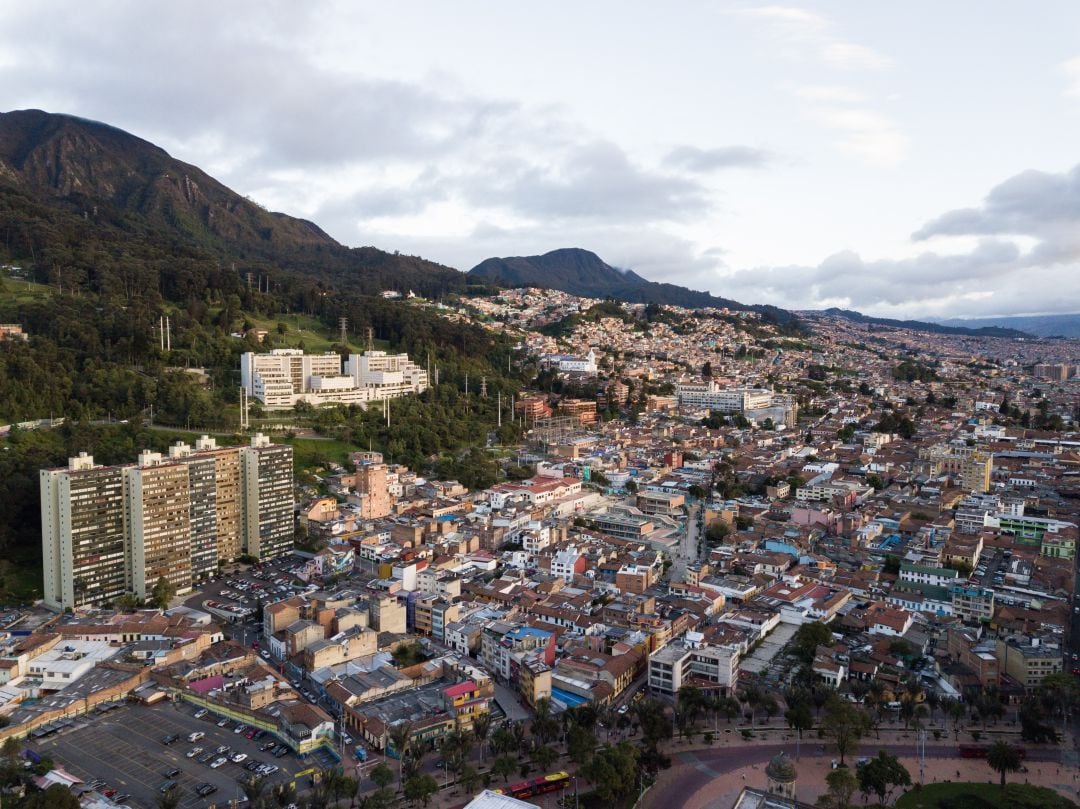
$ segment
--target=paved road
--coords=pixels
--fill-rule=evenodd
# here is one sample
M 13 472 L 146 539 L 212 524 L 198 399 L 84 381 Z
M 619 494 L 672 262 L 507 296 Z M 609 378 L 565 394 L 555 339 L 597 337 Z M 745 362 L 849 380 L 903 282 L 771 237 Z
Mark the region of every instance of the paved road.
M 685 581 L 685 571 L 688 564 L 698 561 L 698 523 L 701 509 L 700 505 L 694 504 L 689 507 L 685 530 L 682 534 L 678 548 L 670 573 L 670 581 Z
M 643 809 L 678 809 L 689 804 L 698 792 L 715 780 L 738 770 L 763 765 L 780 752 L 794 753 L 794 742 L 711 748 L 673 753 L 670 780 L 678 784 L 678 793 L 670 789 L 655 789 L 650 791 L 642 805 Z M 863 745 L 869 751 L 883 750 L 902 758 L 916 758 L 918 749 L 912 744 L 893 744 L 870 740 Z M 1029 749 L 1026 762 L 1060 762 L 1062 752 L 1057 749 Z M 802 746 L 802 759 L 828 760 L 835 756 L 821 751 L 821 743 L 805 741 Z M 927 758 L 958 757 L 955 746 L 927 746 Z M 764 784 L 749 784 L 757 787 Z

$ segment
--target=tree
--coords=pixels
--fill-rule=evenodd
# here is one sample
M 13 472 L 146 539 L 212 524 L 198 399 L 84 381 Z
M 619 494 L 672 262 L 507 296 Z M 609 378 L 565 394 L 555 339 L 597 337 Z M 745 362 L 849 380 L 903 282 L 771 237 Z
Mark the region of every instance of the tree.
M 785 712 L 785 717 L 790 728 L 797 731 L 799 738 L 801 739 L 804 731 L 809 730 L 813 727 L 814 717 L 810 705 L 804 702 L 801 702 L 794 705 Z
M 532 735 L 543 745 L 554 739 L 558 731 L 558 721 L 551 715 L 550 700 L 544 697 L 537 699 L 534 707 L 535 717 L 532 722 Z
M 412 739 L 412 722 L 402 721 L 389 727 L 388 734 L 390 743 L 399 760 L 399 782 L 403 784 L 404 776 L 404 762 L 409 753 Z
M 265 779 L 253 775 L 242 779 L 239 783 L 244 794 L 251 807 L 260 807 L 263 803 L 263 796 L 265 785 Z
M 823 623 L 815 621 L 800 626 L 793 637 L 791 643 L 792 648 L 797 657 L 805 664 L 811 664 L 814 659 L 818 646 L 829 646 L 833 643 L 832 631 Z
M 1000 774 L 1000 784 L 1003 789 L 1006 784 L 1006 773 L 1019 770 L 1021 763 L 1019 750 L 1000 740 L 990 746 L 987 752 L 987 762 L 991 769 Z
M 171 600 L 176 595 L 176 587 L 163 576 L 159 577 L 152 590 L 150 602 L 152 606 L 162 609 L 167 608 Z
M 878 474 L 869 474 L 866 479 L 866 483 L 875 491 L 881 491 L 884 487 L 884 481 Z
M 847 755 L 856 752 L 861 738 L 869 731 L 869 720 L 865 712 L 855 705 L 834 694 L 827 701 L 821 724 L 822 731 L 826 737 L 830 739 L 835 750 L 840 756 L 840 763 L 843 764 Z
M 471 794 L 476 791 L 481 781 L 481 777 L 478 771 L 472 765 L 466 764 L 462 769 L 459 775 L 458 780 L 464 793 Z
M 705 533 L 706 541 L 710 544 L 714 545 L 723 543 L 730 534 L 731 530 L 730 526 L 721 520 L 715 520 L 708 525 Z
M 80 805 L 79 801 L 67 787 L 61 784 L 53 784 L 43 792 L 37 793 L 20 804 L 28 809 L 79 809 Z M 174 789 L 158 800 L 158 806 L 163 807 L 162 799 L 169 795 L 174 795 L 174 798 L 169 798 L 171 804 L 163 809 L 174 809 L 179 803 L 179 797 L 178 790 Z
M 596 747 L 597 739 L 591 731 L 579 726 L 570 727 L 567 737 L 567 754 L 576 764 L 583 765 L 589 758 Z
M 827 791 L 826 796 L 828 809 L 850 809 L 852 796 L 859 785 L 858 780 L 848 767 L 839 767 L 827 773 L 826 778 Z
M 478 742 L 481 762 L 484 762 L 484 746 L 490 731 L 492 723 L 492 716 L 487 711 L 474 716 L 472 731 Z
M 493 762 L 491 769 L 491 775 L 504 777 L 504 782 L 508 782 L 509 776 L 514 773 L 517 768 L 517 764 L 511 756 L 505 755 L 499 755 Z
M 439 790 L 438 782 L 430 775 L 426 773 L 418 773 L 410 778 L 404 785 L 403 794 L 406 800 L 426 806 L 430 801 L 431 797 Z
M 558 757 L 557 751 L 553 748 L 547 745 L 541 745 L 534 750 L 532 756 L 533 760 L 541 770 L 547 771 Z
M 179 789 L 175 787 L 159 795 L 156 800 L 157 809 L 177 809 L 181 800 L 181 795 Z M 56 803 L 52 801 L 47 801 L 46 806 L 50 809 L 60 809 L 66 805 L 63 803 Z M 70 794 L 66 787 L 62 787 L 64 791 Z M 47 790 L 51 790 L 60 785 L 55 785 Z M 75 805 L 79 805 L 76 800 Z
M 382 789 L 388 787 L 393 782 L 394 778 L 391 768 L 381 761 L 372 769 L 369 777 L 375 784 L 377 788 Z
M 636 788 L 637 778 L 638 749 L 628 742 L 621 742 L 616 746 L 604 745 L 579 772 L 594 785 L 596 795 L 602 802 L 611 804 L 628 795 Z
M 860 790 L 864 795 L 876 794 L 881 804 L 887 804 L 888 798 L 896 787 L 910 786 L 911 780 L 908 770 L 900 763 L 896 757 L 880 750 L 878 756 L 860 765 L 857 769 L 857 774 Z

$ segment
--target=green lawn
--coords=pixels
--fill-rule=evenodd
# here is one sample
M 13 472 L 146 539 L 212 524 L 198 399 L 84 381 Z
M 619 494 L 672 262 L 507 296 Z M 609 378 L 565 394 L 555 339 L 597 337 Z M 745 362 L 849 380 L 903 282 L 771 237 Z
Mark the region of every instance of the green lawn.
M 294 450 L 294 467 L 297 471 L 306 469 L 313 470 L 330 462 L 344 463 L 349 453 L 359 451 L 360 447 L 346 442 L 335 440 L 322 440 L 306 438 L 291 438 L 275 435 L 272 439 L 277 443 L 286 443 L 292 445 Z
M 46 285 L 5 276 L 1 279 L 4 298 L 8 301 L 20 303 L 26 303 L 46 298 L 55 293 L 55 289 Z
M 935 783 L 907 792 L 895 802 L 896 809 L 1076 809 L 1077 804 L 1048 788 L 1022 784 L 1008 784 L 1003 791 L 998 784 L 957 782 L 953 783 Z
M 329 329 L 317 318 L 304 315 L 284 314 L 261 316 L 245 313 L 244 318 L 257 326 L 271 332 L 277 347 L 300 347 L 301 342 L 306 351 L 314 353 L 329 351 L 333 346 L 338 344 L 338 333 Z M 366 348 L 366 334 L 348 333 L 348 346 L 358 353 Z M 287 331 L 283 338 L 284 346 L 278 342 L 281 338 L 277 330 L 279 322 L 287 325 Z M 375 340 L 375 349 L 384 349 L 388 346 L 384 341 Z

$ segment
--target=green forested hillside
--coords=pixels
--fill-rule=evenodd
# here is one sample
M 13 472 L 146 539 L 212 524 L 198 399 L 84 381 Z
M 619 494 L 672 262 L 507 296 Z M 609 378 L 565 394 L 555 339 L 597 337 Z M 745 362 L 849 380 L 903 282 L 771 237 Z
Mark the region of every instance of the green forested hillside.
M 63 464 L 68 456 L 83 449 L 105 463 L 131 462 L 143 447 L 162 449 L 174 438 L 171 427 L 234 435 L 238 426 L 239 355 L 244 351 L 311 342 L 311 350 L 356 351 L 370 330 L 379 347 L 406 351 L 418 361 L 439 368 L 441 385 L 419 397 L 393 402 L 389 427 L 379 411 L 298 409 L 284 420 L 314 432 L 327 449 L 374 447 L 423 472 L 438 471 L 477 484 L 494 478 L 495 466 L 486 454 L 467 451 L 496 428 L 495 395 L 503 391 L 505 405 L 519 381 L 507 375 L 511 345 L 474 324 L 448 321 L 419 301 L 383 299 L 378 293 L 390 289 L 438 298 L 466 289 L 463 274 L 432 263 L 371 248 L 349 249 L 336 243 L 312 224 L 267 212 L 148 143 L 100 124 L 35 112 L 29 115 L 0 114 L 0 322 L 20 324 L 31 339 L 0 341 L 0 425 L 51 417 L 67 419 L 63 427 L 29 432 L 13 429 L 0 445 L 0 600 L 30 597 L 39 585 L 38 469 Z M 297 454 L 304 464 L 326 460 L 313 439 Z M 340 317 L 349 319 L 350 346 L 337 344 Z M 241 335 L 257 325 L 270 331 L 265 344 Z M 171 346 L 163 351 L 159 323 L 169 318 Z M 475 395 L 482 375 L 488 379 L 489 400 Z M 463 394 L 466 375 L 473 381 L 467 401 Z M 513 427 L 506 426 L 501 438 L 514 438 Z M 203 368 L 207 381 L 189 372 Z

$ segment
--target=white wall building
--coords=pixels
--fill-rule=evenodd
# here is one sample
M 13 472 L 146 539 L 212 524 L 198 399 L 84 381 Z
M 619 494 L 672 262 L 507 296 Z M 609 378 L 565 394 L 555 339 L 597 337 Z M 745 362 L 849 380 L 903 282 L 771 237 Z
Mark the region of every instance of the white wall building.
M 306 354 L 300 349 L 274 349 L 268 353 L 247 352 L 241 356 L 241 384 L 248 394 L 261 402 L 268 409 L 288 409 L 302 401 L 316 406 L 327 404 L 355 404 L 363 406 L 368 402 L 423 392 L 428 386 L 426 371 L 410 361 L 406 354 L 388 354 L 382 351 L 370 351 L 350 355 L 343 368 L 340 356 L 336 353 Z

